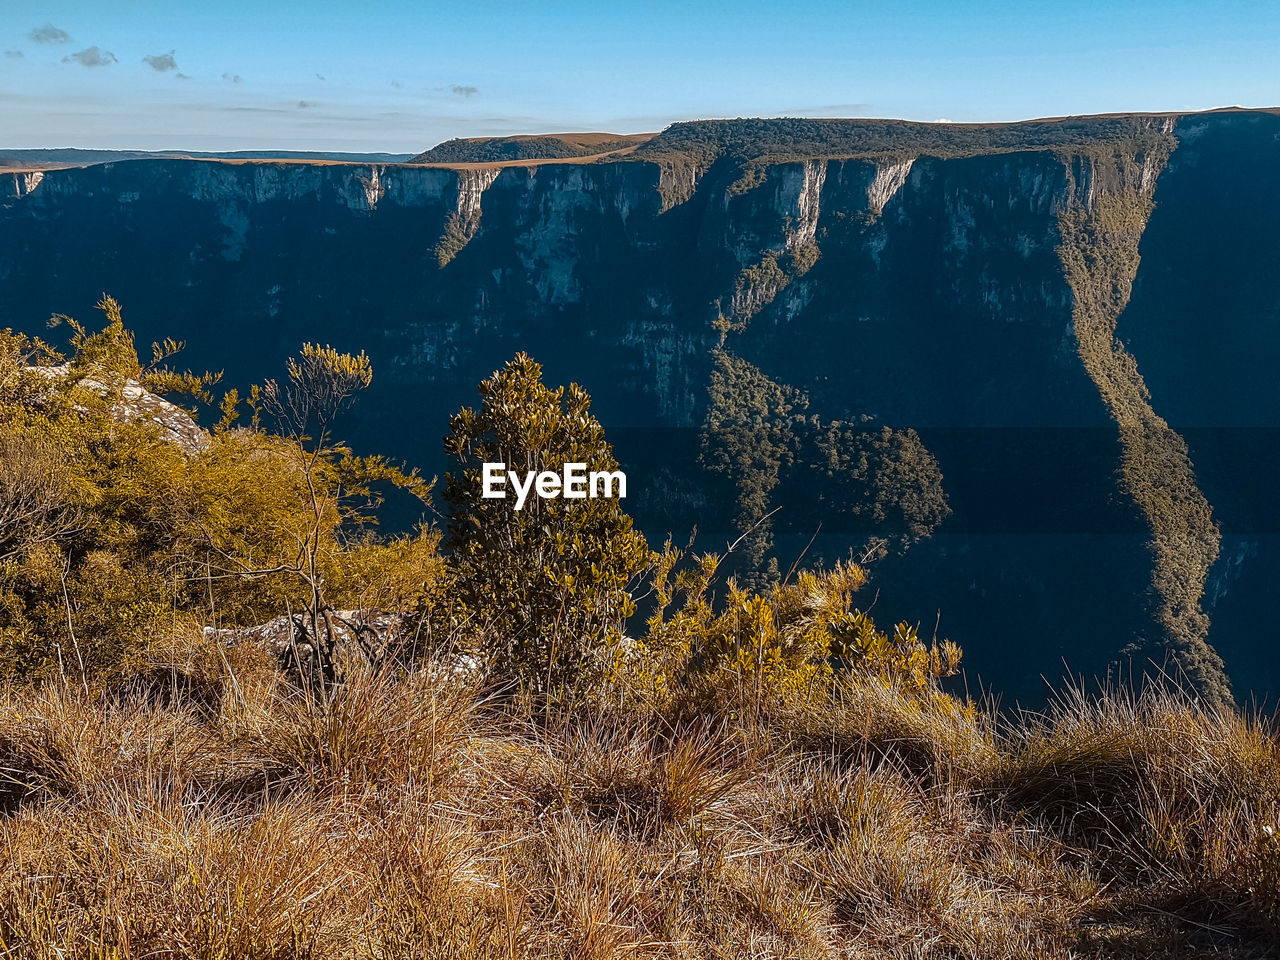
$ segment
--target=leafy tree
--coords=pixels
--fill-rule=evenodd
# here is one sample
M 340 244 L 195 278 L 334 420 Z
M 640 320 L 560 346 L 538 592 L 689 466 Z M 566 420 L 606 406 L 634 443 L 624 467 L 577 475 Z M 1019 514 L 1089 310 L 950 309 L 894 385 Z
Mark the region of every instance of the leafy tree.
M 576 384 L 552 389 L 543 384 L 541 366 L 523 352 L 479 386 L 480 409 L 463 408 L 452 419 L 445 450 L 462 466 L 459 473 L 447 475 L 445 496 L 450 508 L 447 544 L 458 597 L 483 635 L 487 654 L 498 675 L 522 681 L 541 694 L 562 694 L 603 680 L 613 649 L 623 642 L 624 625 L 635 609 L 629 586 L 651 563 L 651 551 L 616 498 L 544 499 L 531 495 L 518 512 L 512 499 L 482 498 L 482 464 L 502 463 L 511 471 L 562 471 L 564 463 L 584 463 L 588 471 L 615 471 L 619 468 L 599 422 L 590 413 L 590 396 Z
M 733 482 L 736 488 L 735 526 L 746 538 L 741 548 L 748 565 L 744 575 L 749 583 L 768 583 L 778 578 L 776 557 L 765 567 L 765 558 L 774 544 L 770 525 L 771 497 L 783 473 L 792 465 L 799 448 L 803 413 L 809 401 L 799 390 L 775 383 L 753 365 L 722 348 L 717 350 L 709 387 L 709 405 L 702 431 L 702 463 L 709 471 Z
M 871 557 L 891 549 L 902 550 L 931 533 L 950 513 L 938 465 L 915 431 L 876 426 L 869 416 L 860 421 L 826 421 L 810 411 L 807 393 L 769 378 L 761 369 L 721 347 L 717 352 L 709 386 L 709 403 L 701 434 L 701 464 L 713 475 L 730 484 L 737 504 L 732 524 L 740 536 L 738 573 L 745 586 L 762 589 L 780 581 L 777 558 L 770 555 L 774 541 L 776 512 L 798 506 L 797 515 L 867 536 L 857 555 Z
M 305 343 L 298 357 L 288 360 L 284 381 L 270 380 L 250 395 L 256 424 L 264 411 L 276 421 L 281 439 L 277 449 L 287 468 L 276 476 L 288 478 L 297 488 L 283 502 L 302 506 L 300 513 L 290 511 L 264 526 L 282 545 L 264 566 L 248 563 L 243 553 L 208 538 L 205 546 L 220 557 L 219 575 L 252 580 L 282 576 L 304 584 L 305 638 L 310 649 L 306 657 L 294 644 L 294 667 L 323 693 L 337 681 L 339 666 L 335 655 L 338 633 L 326 577 L 343 550 L 341 531 L 373 522 L 373 510 L 383 502 L 374 485 L 382 482 L 408 491 L 426 502 L 428 488 L 415 471 L 406 472 L 382 457 L 355 457 L 349 447 L 333 440 L 333 427 L 338 418 L 372 382 L 372 368 L 367 354 L 345 354 L 331 347 Z M 224 405 L 224 421 L 234 420 L 234 407 Z

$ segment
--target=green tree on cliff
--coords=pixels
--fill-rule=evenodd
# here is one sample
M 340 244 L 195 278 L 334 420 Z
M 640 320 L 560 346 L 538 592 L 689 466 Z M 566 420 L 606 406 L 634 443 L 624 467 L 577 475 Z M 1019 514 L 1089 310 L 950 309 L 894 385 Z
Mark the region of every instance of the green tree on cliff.
M 559 693 L 597 681 L 607 669 L 611 651 L 621 640 L 624 623 L 634 611 L 629 585 L 650 565 L 651 551 L 616 498 L 544 499 L 532 494 L 518 511 L 514 500 L 482 498 L 482 464 L 502 463 L 512 472 L 561 471 L 565 463 L 584 463 L 588 471 L 615 471 L 619 468 L 599 422 L 590 413 L 590 396 L 577 384 L 551 389 L 542 382 L 540 365 L 523 352 L 480 385 L 481 408 L 463 408 L 453 417 L 445 451 L 460 464 L 460 472 L 447 475 L 445 497 L 451 512 L 447 540 L 459 598 L 484 635 L 486 652 L 497 675 L 525 680 L 538 693 Z

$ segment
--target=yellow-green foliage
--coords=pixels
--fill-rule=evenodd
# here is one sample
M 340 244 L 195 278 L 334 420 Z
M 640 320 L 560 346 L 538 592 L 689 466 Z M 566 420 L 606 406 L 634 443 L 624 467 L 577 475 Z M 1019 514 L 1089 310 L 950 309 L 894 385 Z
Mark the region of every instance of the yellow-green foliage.
M 722 602 L 712 602 L 711 589 L 719 559 L 709 555 L 697 558 L 692 568 L 674 572 L 681 555 L 668 544 L 656 573 L 655 588 L 658 608 L 650 619 L 646 638 L 619 660 L 618 670 L 632 690 L 660 699 L 671 694 L 678 677 L 699 697 L 758 708 L 771 704 L 829 700 L 836 670 L 849 669 L 861 676 L 873 675 L 915 693 L 933 689 L 936 679 L 955 674 L 962 654 L 949 640 L 926 647 L 914 627 L 900 622 L 891 634 L 878 630 L 869 615 L 852 607 L 854 594 L 866 582 L 865 570 L 853 563 L 842 563 L 827 571 L 802 571 L 791 581 L 751 593 L 730 580 Z
M 345 354 L 329 346 L 304 343 L 300 355 L 287 361 L 285 382 L 267 380 L 262 389 L 264 404 L 277 417 L 285 431 L 318 443 L 324 442 L 323 434 L 332 424 L 334 418 L 351 403 L 357 393 L 372 383 L 372 368 L 369 359 L 363 352 L 358 355 Z
M 188 622 L 252 623 L 305 603 L 307 586 L 297 574 L 312 551 L 332 603 L 382 603 L 406 609 L 438 573 L 434 534 L 383 541 L 359 530 L 376 516 L 375 485 L 388 482 L 419 489 L 419 482 L 380 458 L 357 458 L 340 445 L 311 450 L 295 437 L 274 436 L 259 428 L 217 430 L 192 449 L 169 440 L 155 423 L 122 415 L 129 401 L 122 396 L 128 382 L 200 393 L 215 379 L 142 366 L 115 301 L 101 303 L 107 323 L 96 333 L 71 320 L 71 353 L 64 373 L 49 366 L 61 358 L 44 346 L 11 332 L 0 333 L 0 676 L 21 677 L 60 669 L 76 673 L 119 668 L 129 651 Z M 289 368 L 290 384 L 310 378 L 335 387 L 329 395 L 267 391 L 301 417 L 299 434 L 320 415 L 329 416 L 345 383 L 368 383 L 368 360 L 308 346 Z M 179 345 L 169 340 L 152 350 L 158 361 L 170 357 Z M 315 366 L 333 373 L 328 379 L 313 377 Z

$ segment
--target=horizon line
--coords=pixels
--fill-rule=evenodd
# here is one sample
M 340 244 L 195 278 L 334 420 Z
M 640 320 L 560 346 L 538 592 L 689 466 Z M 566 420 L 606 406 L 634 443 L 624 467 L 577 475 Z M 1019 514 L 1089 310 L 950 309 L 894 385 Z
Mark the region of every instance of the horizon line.
M 1198 109 L 1173 109 L 1131 110 L 1029 117 L 1014 120 L 996 119 L 954 121 L 947 118 L 920 120 L 886 116 L 855 116 L 757 115 L 690 117 L 672 121 L 659 130 L 645 130 L 567 129 L 539 132 L 519 132 L 474 136 L 451 136 L 416 151 L 421 153 L 447 142 L 501 140 L 523 137 L 550 137 L 591 134 L 608 134 L 622 136 L 659 135 L 674 126 L 687 123 L 740 121 L 744 120 L 883 121 L 925 126 L 956 127 L 997 126 L 1119 117 L 1167 117 L 1236 112 L 1280 113 L 1280 105 L 1250 106 L 1231 104 Z M 270 152 L 305 154 L 383 154 L 416 156 L 414 151 L 338 146 L 326 148 L 305 148 L 274 146 L 240 146 L 217 149 L 186 147 L 102 147 L 81 145 L 27 147 L 0 147 L 0 151 L 21 152 L 82 150 L 116 153 L 181 154 L 192 153 L 215 154 L 231 153 Z

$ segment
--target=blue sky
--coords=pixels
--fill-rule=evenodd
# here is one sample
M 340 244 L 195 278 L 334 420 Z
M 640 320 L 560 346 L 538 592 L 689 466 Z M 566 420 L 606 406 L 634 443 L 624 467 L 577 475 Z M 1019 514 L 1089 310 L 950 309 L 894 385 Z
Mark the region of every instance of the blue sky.
M 973 121 L 1135 110 L 1185 110 L 1227 105 L 1280 106 L 1280 2 L 1103 2 L 820 2 L 564 2 L 255 0 L 70 0 L 9 5 L 0 25 L 0 147 L 54 147 L 418 151 L 448 137 L 570 130 L 652 131 L 678 119 L 736 116 L 870 116 Z

